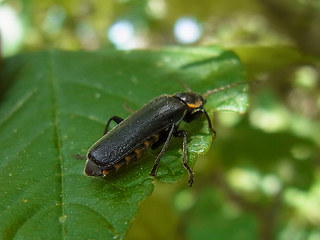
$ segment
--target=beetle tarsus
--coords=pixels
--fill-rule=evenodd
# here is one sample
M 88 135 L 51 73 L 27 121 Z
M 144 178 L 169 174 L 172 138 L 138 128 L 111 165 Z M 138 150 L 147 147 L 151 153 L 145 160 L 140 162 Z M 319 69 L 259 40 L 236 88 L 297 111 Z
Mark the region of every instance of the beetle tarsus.
M 192 175 L 189 175 L 189 180 L 188 181 L 189 187 L 193 187 L 192 186 L 194 182 L 194 175 L 192 172 Z

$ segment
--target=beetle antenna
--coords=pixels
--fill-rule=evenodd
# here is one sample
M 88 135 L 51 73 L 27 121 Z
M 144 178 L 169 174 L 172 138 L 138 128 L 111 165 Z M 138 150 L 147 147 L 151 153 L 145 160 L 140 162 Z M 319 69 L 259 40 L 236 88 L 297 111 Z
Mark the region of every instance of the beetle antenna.
M 235 82 L 237 83 L 232 83 L 221 87 L 210 90 L 203 94 L 202 97 L 206 99 L 209 96 L 214 93 L 216 93 L 226 89 L 230 88 L 243 84 L 248 84 L 248 82 Z
M 190 88 L 185 82 L 178 80 L 181 85 L 185 88 L 187 92 L 192 92 L 191 88 Z

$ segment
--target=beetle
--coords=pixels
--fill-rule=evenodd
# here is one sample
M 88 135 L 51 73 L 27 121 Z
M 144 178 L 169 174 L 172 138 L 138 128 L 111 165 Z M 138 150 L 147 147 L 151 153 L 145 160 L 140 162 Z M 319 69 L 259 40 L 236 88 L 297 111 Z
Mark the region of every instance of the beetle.
M 192 92 L 182 92 L 169 95 L 162 95 L 153 99 L 131 115 L 125 119 L 118 116 L 114 116 L 109 119 L 106 125 L 103 136 L 89 149 L 85 159 L 87 159 L 84 172 L 88 176 L 106 176 L 110 171 L 117 170 L 122 166 L 129 163 L 131 161 L 140 157 L 145 149 L 149 147 L 155 149 L 163 144 L 162 148 L 154 163 L 150 176 L 155 176 L 161 158 L 167 149 L 172 136 L 183 138 L 183 154 L 182 163 L 189 175 L 188 185 L 191 187 L 194 181 L 194 174 L 187 162 L 187 131 L 178 129 L 180 121 L 190 122 L 198 118 L 203 115 L 205 116 L 213 139 L 216 137 L 216 133 L 212 126 L 209 116 L 204 107 L 207 97 L 212 94 L 237 85 L 240 83 L 233 83 L 222 87 L 211 90 L 202 95 Z M 109 126 L 112 120 L 118 124 L 109 132 Z

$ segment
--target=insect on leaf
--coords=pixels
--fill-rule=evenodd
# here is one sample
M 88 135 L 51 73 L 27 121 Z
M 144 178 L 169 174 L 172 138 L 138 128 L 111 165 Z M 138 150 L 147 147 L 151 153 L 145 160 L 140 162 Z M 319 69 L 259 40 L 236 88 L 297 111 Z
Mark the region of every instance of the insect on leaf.
M 130 115 L 128 107 L 135 110 L 156 96 L 184 91 L 186 85 L 195 92 L 203 93 L 211 89 L 232 83 L 244 81 L 243 67 L 234 53 L 215 47 L 184 49 L 179 48 L 121 52 L 117 51 L 99 52 L 67 52 L 56 50 L 19 55 L 3 61 L 0 76 L 1 95 L 0 104 L 0 239 L 122 239 L 126 233 L 139 205 L 153 191 L 153 179 L 149 176 L 154 160 L 160 149 L 147 151 L 140 160 L 102 178 L 85 176 L 82 171 L 86 162 L 73 158 L 74 154 L 85 155 L 88 148 L 101 137 L 107 120 L 114 115 L 125 118 Z M 182 153 L 182 139 L 174 138 L 160 163 L 156 180 L 166 182 L 175 182 L 181 179 L 187 174 L 181 163 Z M 180 125 L 188 131 L 188 163 L 193 166 L 198 155 L 207 151 L 211 142 L 211 136 L 205 118 L 200 118 L 193 122 Z M 243 90 L 246 85 L 240 85 L 210 96 L 205 107 L 212 117 L 212 110 L 228 110 L 244 112 L 247 104 L 247 93 Z

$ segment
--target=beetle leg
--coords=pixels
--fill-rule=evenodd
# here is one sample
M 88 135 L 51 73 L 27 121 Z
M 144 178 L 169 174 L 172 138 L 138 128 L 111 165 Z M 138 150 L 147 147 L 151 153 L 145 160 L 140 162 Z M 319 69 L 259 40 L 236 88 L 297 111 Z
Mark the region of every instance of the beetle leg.
M 163 155 L 168 147 L 170 141 L 172 136 L 175 129 L 175 125 L 173 124 L 171 127 L 170 131 L 169 132 L 166 140 L 162 149 L 156 159 L 153 167 L 151 171 L 150 176 L 154 176 L 156 175 L 156 171 L 160 160 Z
M 86 158 L 87 160 L 86 155 L 84 155 L 74 154 L 73 157 L 80 160 L 86 160 Z
M 207 119 L 208 125 L 209 128 L 213 135 L 212 134 L 212 138 L 213 140 L 216 136 L 216 131 L 213 129 L 211 121 L 209 116 L 207 112 L 203 109 L 203 113 L 204 113 Z
M 182 161 L 184 168 L 188 171 L 189 175 L 189 178 L 188 183 L 190 187 L 191 187 L 194 181 L 194 174 L 190 167 L 187 163 L 186 161 L 187 155 L 187 132 L 183 130 L 179 130 L 173 135 L 179 137 L 183 137 L 183 157 Z
M 192 113 L 187 113 L 183 119 L 184 121 L 189 122 L 190 122 L 196 119 L 202 115 L 204 111 L 204 109 L 201 109 Z
M 107 123 L 105 128 L 103 136 L 104 135 L 108 132 L 108 130 L 109 126 L 112 120 L 116 122 L 118 124 L 124 120 L 124 119 L 118 116 L 114 116 L 110 118 Z
M 203 114 L 204 114 L 207 120 L 208 124 L 208 126 L 213 135 L 212 138 L 214 139 L 216 137 L 216 133 L 212 126 L 212 124 L 210 118 L 208 114 L 204 109 L 201 109 L 195 112 L 190 114 L 186 114 L 186 115 L 183 120 L 187 122 L 190 122 L 201 116 Z

